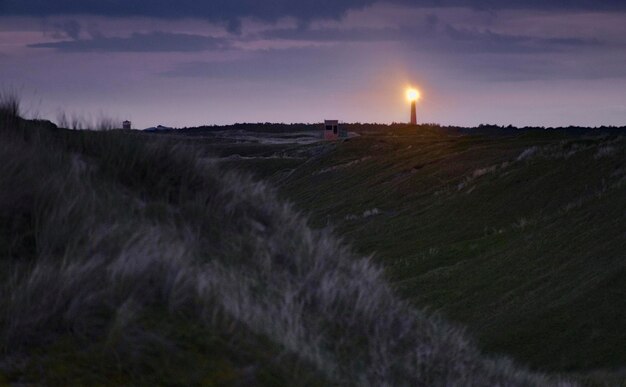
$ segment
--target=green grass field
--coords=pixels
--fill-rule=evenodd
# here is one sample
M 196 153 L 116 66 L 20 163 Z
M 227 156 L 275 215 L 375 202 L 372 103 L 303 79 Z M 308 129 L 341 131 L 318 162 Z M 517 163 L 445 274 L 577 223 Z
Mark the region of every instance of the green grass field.
M 429 127 L 386 127 L 378 131 L 362 132 L 360 137 L 324 146 L 326 153 L 296 165 L 274 165 L 257 160 L 239 161 L 239 166 L 265 177 L 273 175 L 284 197 L 296 203 L 302 211 L 312 214 L 315 227 L 333 226 L 336 234 L 356 246 L 361 254 L 373 254 L 400 293 L 419 307 L 426 307 L 467 326 L 486 351 L 507 354 L 537 369 L 564 372 L 621 369 L 626 363 L 626 205 L 626 137 L 620 132 L 517 131 L 501 134 L 466 134 Z

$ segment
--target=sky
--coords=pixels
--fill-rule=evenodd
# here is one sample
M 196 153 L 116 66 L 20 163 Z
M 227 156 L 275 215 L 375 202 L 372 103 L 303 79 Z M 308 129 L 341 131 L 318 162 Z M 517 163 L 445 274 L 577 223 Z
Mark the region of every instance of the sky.
M 164 125 L 177 127 L 246 122 L 319 122 L 325 119 L 338 119 L 344 122 L 406 122 L 409 118 L 409 104 L 404 96 L 407 86 L 418 87 L 423 97 L 418 104 L 418 122 L 466 126 L 489 124 L 524 126 L 579 126 L 626 125 L 626 1 L 620 0 L 271 0 L 97 0 L 0 0 L 0 88 L 19 90 L 26 116 L 56 120 L 62 114 L 131 120 L 136 128 Z

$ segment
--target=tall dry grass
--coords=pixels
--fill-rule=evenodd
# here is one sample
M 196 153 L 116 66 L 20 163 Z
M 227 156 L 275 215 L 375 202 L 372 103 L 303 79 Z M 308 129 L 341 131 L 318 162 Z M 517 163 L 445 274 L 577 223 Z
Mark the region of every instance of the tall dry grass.
M 76 130 L 94 130 L 103 131 L 107 130 L 120 129 L 122 128 L 122 124 L 121 120 L 108 116 L 103 113 L 101 113 L 95 117 L 89 115 L 76 113 L 68 113 L 64 111 L 59 111 L 56 118 L 56 124 L 62 128 Z
M 0 90 L 0 128 L 7 127 L 11 126 L 12 127 L 17 125 L 20 117 L 21 111 L 21 101 L 19 95 L 16 90 L 10 89 L 6 89 L 4 90 Z

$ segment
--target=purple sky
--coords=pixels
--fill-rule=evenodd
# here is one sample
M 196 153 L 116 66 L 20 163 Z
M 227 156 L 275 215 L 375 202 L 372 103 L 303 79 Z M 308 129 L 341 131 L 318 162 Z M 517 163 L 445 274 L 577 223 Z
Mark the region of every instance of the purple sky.
M 418 121 L 470 126 L 482 123 L 555 126 L 564 125 L 626 125 L 626 7 L 615 1 L 502 1 L 497 3 L 488 1 L 393 1 L 373 2 L 366 0 L 256 2 L 251 0 L 215 0 L 204 3 L 190 0 L 145 2 L 113 0 L 0 0 L 0 86 L 20 89 L 28 115 L 55 120 L 60 111 L 95 117 L 102 115 L 132 120 L 135 127 L 142 128 L 155 125 L 188 126 L 242 122 L 318 122 L 326 118 L 352 122 L 407 122 L 410 109 L 403 93 L 409 84 L 420 88 L 424 98 L 418 104 Z

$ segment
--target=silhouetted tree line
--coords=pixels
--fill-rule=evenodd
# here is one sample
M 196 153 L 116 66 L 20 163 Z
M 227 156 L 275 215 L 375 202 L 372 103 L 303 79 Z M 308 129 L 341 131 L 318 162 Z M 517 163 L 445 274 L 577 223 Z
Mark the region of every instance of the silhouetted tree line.
M 447 126 L 434 123 L 421 124 L 416 126 L 405 123 L 393 123 L 389 124 L 375 123 L 346 123 L 340 124 L 349 131 L 356 132 L 388 131 L 401 130 L 438 130 L 451 131 L 469 134 L 511 134 L 523 131 L 542 131 L 565 132 L 571 134 L 581 134 L 605 132 L 614 133 L 626 133 L 626 126 L 610 126 L 588 127 L 575 126 L 559 127 L 531 126 L 520 127 L 489 124 L 481 124 L 475 127 Z M 324 123 L 273 123 L 265 122 L 263 123 L 237 123 L 229 125 L 208 125 L 196 127 L 188 127 L 159 131 L 164 132 L 194 135 L 211 132 L 232 130 L 237 131 L 280 133 L 321 130 Z

